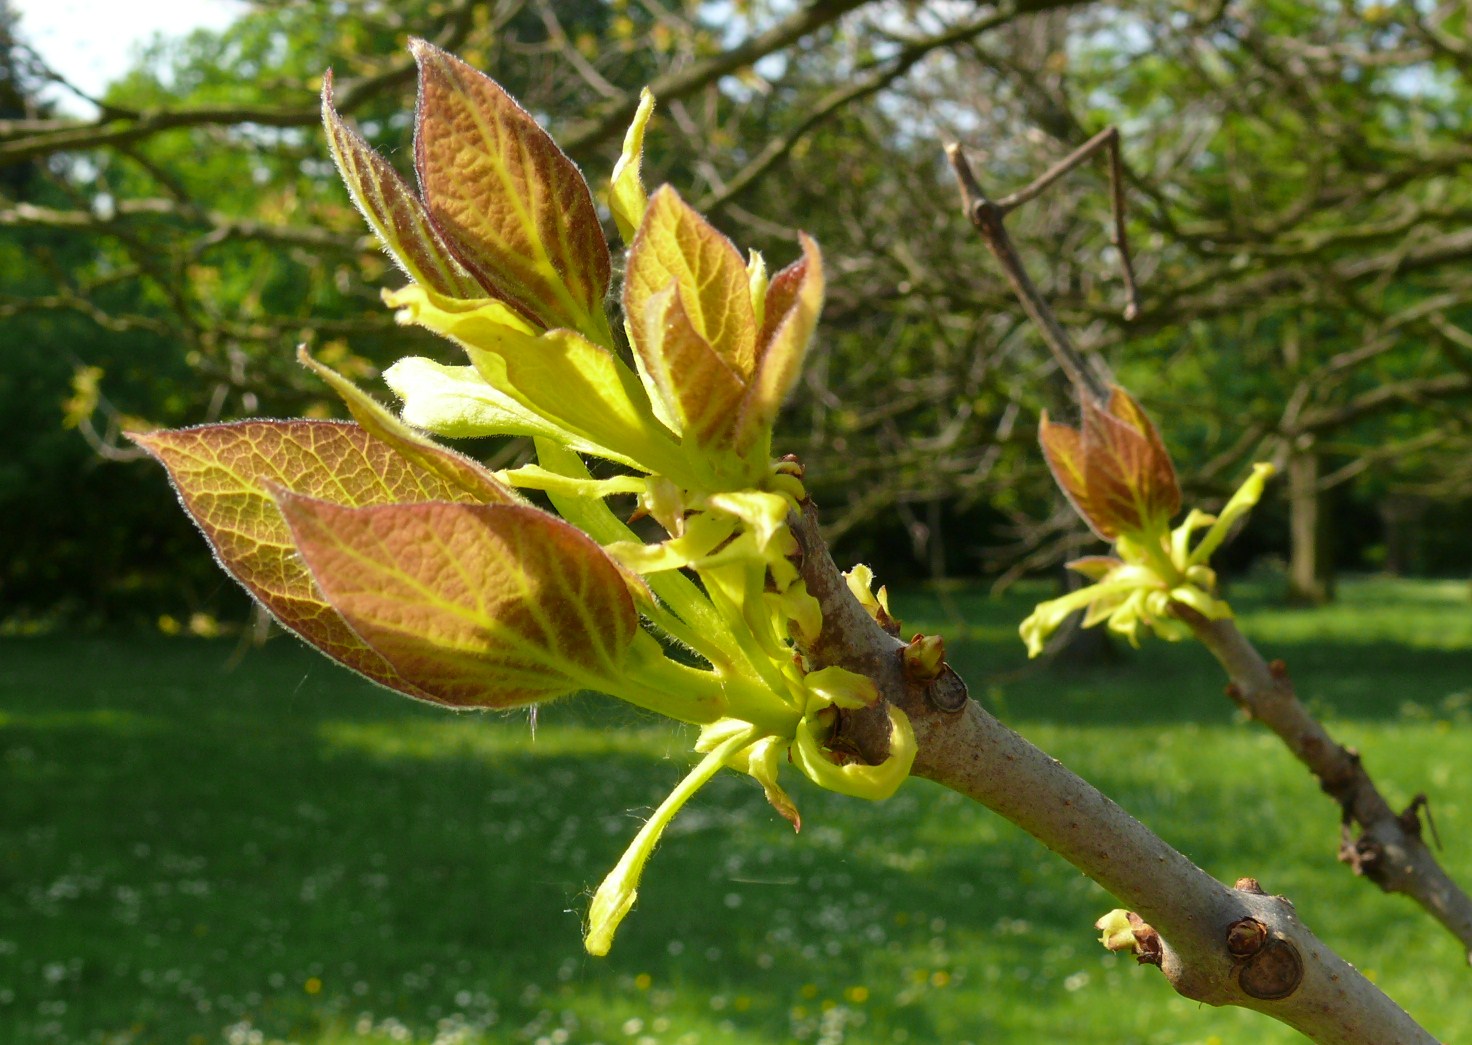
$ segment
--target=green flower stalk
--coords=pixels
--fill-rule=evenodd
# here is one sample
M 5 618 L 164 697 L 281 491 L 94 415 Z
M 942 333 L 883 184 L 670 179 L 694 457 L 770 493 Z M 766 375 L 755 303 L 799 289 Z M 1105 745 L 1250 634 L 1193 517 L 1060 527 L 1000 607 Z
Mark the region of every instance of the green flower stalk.
M 1232 617 L 1231 607 L 1216 594 L 1217 580 L 1209 559 L 1236 524 L 1256 504 L 1275 468 L 1260 462 L 1217 516 L 1192 509 L 1176 528 L 1169 525 L 1180 506 L 1180 492 L 1170 458 L 1157 431 L 1137 403 L 1124 390 L 1115 387 L 1107 404 L 1084 401 L 1082 426 L 1077 429 L 1042 418 L 1039 437 L 1052 473 L 1080 515 L 1101 538 L 1114 542 L 1115 555 L 1086 557 L 1067 565 L 1094 583 L 1059 598 L 1040 603 L 1019 627 L 1030 657 L 1042 653 L 1050 636 L 1075 612 L 1085 610 L 1084 628 L 1102 623 L 1137 647 L 1146 630 L 1172 642 L 1190 635 L 1189 628 L 1173 614 L 1173 606 L 1185 606 L 1212 621 Z M 1195 533 L 1206 531 L 1193 545 Z
M 754 727 L 747 727 L 727 736 L 711 750 L 666 798 L 640 830 L 615 867 L 604 880 L 595 894 L 589 910 L 589 921 L 584 940 L 585 949 L 592 955 L 603 956 L 609 952 L 616 928 L 637 900 L 637 887 L 643 868 L 663 831 L 686 801 L 716 774 L 736 751 L 748 745 L 758 732 Z

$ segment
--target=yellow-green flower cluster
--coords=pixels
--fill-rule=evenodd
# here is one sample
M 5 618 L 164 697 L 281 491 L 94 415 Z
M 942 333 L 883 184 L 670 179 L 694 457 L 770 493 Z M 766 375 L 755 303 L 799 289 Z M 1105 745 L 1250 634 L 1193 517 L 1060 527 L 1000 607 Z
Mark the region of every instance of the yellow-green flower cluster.
M 1075 612 L 1085 611 L 1084 628 L 1102 623 L 1137 646 L 1146 629 L 1169 641 L 1184 637 L 1190 631 L 1172 610 L 1182 605 L 1211 620 L 1231 617 L 1230 607 L 1216 595 L 1216 579 L 1209 560 L 1238 520 L 1256 504 L 1274 467 L 1260 463 L 1216 517 L 1193 509 L 1177 528 L 1169 525 L 1180 507 L 1181 495 L 1172 461 L 1159 434 L 1139 404 L 1121 388 L 1113 387 L 1106 401 L 1084 397 L 1079 427 L 1052 422 L 1045 412 L 1040 423 L 1040 444 L 1053 475 L 1082 518 L 1098 536 L 1114 543 L 1115 555 L 1088 557 L 1067 565 L 1093 582 L 1067 595 L 1039 604 L 1019 628 L 1031 657 L 1042 653 L 1050 636 Z M 1203 528 L 1207 532 L 1193 545 L 1193 537 Z
M 496 474 L 505 487 L 541 491 L 564 521 L 591 538 L 618 570 L 642 620 L 656 633 L 700 655 L 708 667 L 678 665 L 646 634 L 613 646 L 619 677 L 600 684 L 611 693 L 702 727 L 696 749 L 704 757 L 649 820 L 594 897 L 585 946 L 601 955 L 635 898 L 640 871 L 665 825 L 692 793 L 724 765 L 756 778 L 776 810 L 798 825 L 796 807 L 776 779 L 783 761 L 822 787 L 861 797 L 885 798 L 905 779 L 916 752 L 904 713 L 891 708 L 891 755 L 878 767 L 844 759 L 826 748 L 838 715 L 879 701 L 869 680 L 835 667 L 812 671 L 795 656 L 794 638 L 816 638 L 822 615 L 792 560 L 798 548 L 787 521 L 805 500 L 800 467 L 772 458 L 771 435 L 779 407 L 797 378 L 824 299 L 823 262 L 815 242 L 801 235 L 799 259 L 772 275 L 757 252 L 745 256 L 669 186 L 647 195 L 640 177 L 641 152 L 654 100 L 645 92 L 606 191 L 608 209 L 627 244 L 620 331 L 604 309 L 613 272 L 595 203 L 579 171 L 526 112 L 492 81 L 422 41 L 414 44 L 421 84 L 416 133 L 417 192 L 399 178 L 332 110 L 329 82 L 323 111 L 337 162 L 358 206 L 412 282 L 385 297 L 402 322 L 427 328 L 460 346 L 468 362 L 452 366 L 421 358 L 402 359 L 384 374 L 411 426 L 447 437 L 510 435 L 531 437 L 537 462 Z M 665 532 L 652 542 L 612 512 L 607 499 L 622 497 Z M 594 478 L 584 458 L 606 461 Z

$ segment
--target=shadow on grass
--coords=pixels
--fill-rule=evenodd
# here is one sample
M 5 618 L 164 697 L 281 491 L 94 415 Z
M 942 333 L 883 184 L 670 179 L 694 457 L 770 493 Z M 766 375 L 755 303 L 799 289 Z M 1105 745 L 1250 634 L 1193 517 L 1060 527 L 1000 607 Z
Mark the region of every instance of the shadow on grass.
M 804 786 L 787 773 L 806 825 L 796 839 L 747 779 L 722 774 L 676 821 L 645 875 L 640 901 L 607 960 L 585 958 L 578 937 L 588 894 L 690 762 L 686 733 L 608 702 L 578 699 L 543 708 L 534 742 L 524 716 L 457 716 L 379 691 L 285 640 L 249 655 L 239 671 L 223 672 L 228 643 L 53 639 L 0 643 L 0 1023 L 17 1042 L 212 1042 L 250 1035 L 313 1043 L 434 1039 L 462 1027 L 469 1041 L 773 1042 L 785 1040 L 1175 1042 L 1183 1019 L 1192 1039 L 1295 1041 L 1251 1015 L 1184 1010 L 1158 978 L 1099 952 L 1088 926 L 1114 903 L 1078 873 L 987 811 L 918 781 L 884 804 L 859 803 Z M 1307 921 L 1414 1007 L 1429 998 L 1443 1028 L 1472 1022 L 1458 964 L 1429 922 L 1334 865 L 1334 810 L 1271 739 L 1202 712 L 1197 699 L 1226 703 L 1200 651 L 1160 645 L 1117 667 L 1006 686 L 1009 719 L 1223 880 L 1250 873 L 1295 898 Z M 1445 793 L 1472 758 L 1472 731 L 1439 732 L 1399 706 L 1470 678 L 1462 651 L 1417 651 L 1414 679 L 1400 667 L 1404 643 L 1351 644 L 1308 637 L 1292 659 L 1306 693 L 1308 666 L 1323 667 L 1338 714 L 1377 723 L 1375 765 Z M 1472 833 L 1472 809 L 1455 804 L 1455 788 L 1437 811 L 1445 838 Z M 1472 872 L 1464 853 L 1451 853 L 1454 873 Z
M 1472 696 L 1472 609 L 1464 582 L 1416 582 L 1380 578 L 1347 581 L 1337 603 L 1311 611 L 1280 606 L 1264 584 L 1239 583 L 1231 592 L 1243 629 L 1268 658 L 1285 660 L 1301 697 L 1322 717 L 1385 722 L 1407 717 L 1467 719 Z M 944 634 L 950 660 L 972 685 L 972 695 L 1008 721 L 1101 724 L 1232 722 L 1236 709 L 1224 695 L 1225 678 L 1214 660 L 1195 643 L 1168 644 L 1150 637 L 1139 651 L 1116 639 L 1113 659 L 1096 665 L 1028 662 L 1015 628 L 1037 601 L 1055 594 L 1047 585 L 1025 584 L 995 598 L 980 591 L 916 594 L 897 606 L 907 631 L 920 630 Z
M 33 664 L 30 691 L 4 702 L 7 827 L 0 835 L 1 982 L 16 985 L 5 1009 L 22 1041 L 219 1039 L 221 1029 L 245 1025 L 289 1040 L 323 1040 L 337 1028 L 406 1026 L 427 1037 L 441 1020 L 460 1019 L 492 1040 L 533 1040 L 560 1027 L 576 1042 L 626 1037 L 626 1026 L 670 1027 L 655 1040 L 746 1041 L 810 1040 L 844 1022 L 860 1040 L 1030 1040 L 1041 1014 L 1117 986 L 1125 964 L 1102 965 L 1087 928 L 1108 902 L 1098 889 L 993 815 L 922 783 L 882 804 L 857 803 L 791 782 L 807 824 L 797 839 L 744 778 L 724 774 L 676 821 L 646 874 L 640 902 L 607 960 L 585 958 L 577 940 L 587 895 L 688 763 L 685 735 L 595 700 L 547 707 L 536 742 L 522 720 L 452 715 L 404 702 L 309 661 L 305 682 L 297 650 L 268 650 L 234 675 L 209 674 L 226 650 L 215 645 L 56 644 L 5 664 Z M 70 674 L 70 692 L 41 699 L 47 677 L 81 661 L 96 671 Z M 1138 783 L 1121 788 L 1126 802 L 1154 793 Z
M 571 701 L 543 709 L 535 742 L 523 717 L 457 716 L 385 694 L 293 649 L 269 649 L 230 675 L 217 671 L 229 648 L 218 644 L 43 641 L 5 648 L 0 730 L 5 808 L 0 840 L 0 1021 L 23 1042 L 220 1040 L 222 1029 L 245 1026 L 292 1040 L 319 1040 L 362 1023 L 394 1037 L 397 1020 L 430 1038 L 443 1020 L 458 1020 L 496 1040 L 533 1040 L 560 1027 L 576 1041 L 623 1037 L 630 1020 L 698 1032 L 700 1041 L 785 1040 L 810 1023 L 870 1019 L 861 917 L 869 900 L 895 891 L 895 881 L 855 880 L 840 832 L 816 828 L 797 845 L 748 781 L 724 779 L 676 822 L 645 883 L 645 898 L 609 961 L 584 957 L 578 936 L 587 895 L 688 765 L 688 736 L 600 701 Z M 923 1040 L 933 1038 L 919 988 L 911 984 L 903 1024 Z

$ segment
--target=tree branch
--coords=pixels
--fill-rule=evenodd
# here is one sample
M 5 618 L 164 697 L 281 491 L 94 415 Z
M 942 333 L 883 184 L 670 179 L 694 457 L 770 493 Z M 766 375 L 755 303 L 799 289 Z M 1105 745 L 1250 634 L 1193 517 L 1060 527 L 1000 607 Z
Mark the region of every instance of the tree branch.
M 1228 695 L 1252 718 L 1260 721 L 1281 738 L 1286 746 L 1318 779 L 1323 790 L 1340 804 L 1344 824 L 1339 859 L 1388 892 L 1409 896 L 1458 939 L 1472 963 L 1472 900 L 1447 874 L 1423 840 L 1417 802 L 1396 814 L 1375 784 L 1356 750 L 1339 745 L 1298 699 L 1285 665 L 1281 661 L 1267 662 L 1231 620 L 1208 621 L 1185 606 L 1175 610 L 1229 674 Z M 1358 838 L 1351 837 L 1351 825 L 1361 829 Z
M 1263 718 L 1295 754 L 1317 774 L 1325 790 L 1340 801 L 1346 825 L 1340 857 L 1387 889 L 1412 896 L 1467 947 L 1472 946 L 1472 901 L 1449 879 L 1421 840 L 1416 803 L 1399 815 L 1393 813 L 1366 773 L 1356 754 L 1338 745 L 1297 700 L 1280 669 L 1281 683 L 1231 621 L 1208 622 L 1184 608 L 1176 609 L 1227 670 L 1232 682 L 1229 693 L 1256 716 Z M 958 146 L 946 148 L 960 184 L 965 211 L 1008 276 L 1026 311 L 1040 326 L 1060 365 L 1072 376 L 1085 371 L 1049 307 L 1031 285 L 1002 226 L 1002 208 L 985 197 Z M 977 768 L 979 799 L 1011 818 L 1011 814 L 988 799 L 1009 797 L 995 779 L 995 769 Z M 971 740 L 1006 752 L 1008 761 L 1026 761 L 981 718 Z M 1128 874 L 1120 880 L 1111 869 L 1108 881 L 1088 868 L 1085 872 L 1127 902 L 1137 902 L 1119 889 L 1134 888 Z M 1137 907 L 1137 911 L 1169 940 L 1174 930 L 1159 914 Z M 1347 824 L 1361 825 L 1360 839 L 1349 839 Z M 1131 865 L 1152 858 L 1149 852 L 1132 853 Z M 1362 1038 L 1327 1038 L 1314 1040 L 1383 1040 L 1373 1035 Z M 1056 168 L 1039 180 L 1052 180 L 1065 171 Z M 1075 377 L 1080 392 L 1098 393 Z M 1091 814 L 1108 818 L 1108 809 L 1091 809 Z M 925 776 L 927 763 L 917 760 L 917 772 Z M 1210 909 L 1210 895 L 1197 898 Z M 1016 798 L 1027 807 L 1027 792 Z M 971 754 L 972 765 L 981 762 L 978 754 Z M 1174 981 L 1178 991 L 1195 996 Z M 1087 820 L 1081 814 L 1075 827 Z
M 666 103 L 692 94 L 709 84 L 834 22 L 849 12 L 863 6 L 872 0 L 811 0 L 769 28 L 727 50 L 656 78 L 648 87 L 656 98 Z M 638 106 L 638 94 L 629 93 L 599 108 L 593 116 L 562 131 L 558 139 L 564 150 L 575 155 L 622 133 Z
M 134 112 L 107 106 L 96 121 L 22 120 L 0 121 L 0 168 L 58 152 L 127 145 L 169 130 L 195 127 L 249 124 L 281 128 L 315 126 L 322 118 L 319 104 L 307 106 L 207 106 Z M 348 114 L 382 91 L 414 80 L 415 65 L 412 59 L 397 58 L 380 72 L 341 83 L 334 95 L 338 111 Z M 446 49 L 455 49 L 470 27 L 473 2 L 461 0 L 444 17 L 444 26 L 433 42 Z
M 816 509 L 810 504 L 791 523 L 800 548 L 802 578 L 822 609 L 823 631 L 801 650 L 814 667 L 839 665 L 873 680 L 882 698 L 875 706 L 844 715 L 831 743 L 873 762 L 888 753 L 888 703 L 903 709 L 913 726 L 920 749 L 912 772 L 978 801 L 1018 825 L 1135 910 L 1160 936 L 1159 967 L 1180 994 L 1212 1005 L 1238 1005 L 1267 1014 L 1325 1045 L 1428 1045 L 1436 1040 L 1373 984 L 1321 942 L 1298 920 L 1290 901 L 1262 893 L 1250 879 L 1230 888 L 1216 881 L 1087 782 L 992 717 L 966 696 L 964 684 L 948 665 L 934 679 L 916 679 L 905 671 L 902 642 L 869 616 L 847 588 L 819 534 Z M 1251 928 L 1255 949 L 1241 946 L 1242 929 Z
M 873 0 L 808 0 L 781 21 L 727 50 L 656 78 L 649 86 L 656 98 L 667 103 L 693 94 L 711 83 L 836 22 L 845 15 L 869 4 Z M 637 108 L 638 95 L 630 93 L 606 104 L 586 120 L 563 131 L 558 140 L 562 147 L 576 158 L 592 147 L 622 133 Z M 1001 13 L 992 20 L 999 24 L 1025 14 L 1080 5 L 1086 0 L 1014 0 L 1001 6 Z
M 235 218 L 188 203 L 162 198 L 120 200 L 109 215 L 82 209 L 66 210 L 23 203 L 0 209 L 0 227 L 26 227 L 59 229 L 91 235 L 113 235 L 135 223 L 151 219 L 181 221 L 204 226 L 206 230 L 200 242 L 208 247 L 232 239 L 249 239 L 281 245 L 301 246 L 325 251 L 373 255 L 382 252 L 377 240 L 370 235 L 342 234 L 314 225 L 285 225 Z
M 966 215 L 983 239 L 997 261 L 1024 310 L 1036 325 L 1061 368 L 1081 394 L 1086 394 L 1101 403 L 1108 401 L 1110 381 L 1096 373 L 1096 366 L 1082 356 L 1030 278 L 1006 230 L 1004 222 L 1007 211 L 1001 204 L 991 201 L 982 190 L 959 145 L 951 144 L 946 147 L 946 153 L 958 181 Z M 1026 189 L 1012 197 L 1014 206 L 1031 198 Z M 1042 176 L 1051 183 L 1060 173 L 1051 172 Z

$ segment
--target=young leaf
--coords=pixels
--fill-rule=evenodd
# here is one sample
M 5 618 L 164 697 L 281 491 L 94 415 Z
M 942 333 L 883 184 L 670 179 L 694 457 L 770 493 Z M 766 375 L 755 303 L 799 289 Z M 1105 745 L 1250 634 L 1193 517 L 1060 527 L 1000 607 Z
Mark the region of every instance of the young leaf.
M 1224 540 L 1233 526 L 1255 506 L 1263 493 L 1266 482 L 1276 474 L 1276 467 L 1270 463 L 1260 462 L 1253 465 L 1253 471 L 1210 524 L 1208 531 L 1187 559 L 1188 564 L 1194 566 L 1208 563 L 1211 556 Z M 1211 517 L 1199 517 L 1203 523 Z M 1189 529 L 1182 542 L 1189 539 Z
M 337 392 L 358 422 L 368 434 L 391 447 L 406 460 L 438 476 L 447 483 L 465 492 L 475 503 L 514 503 L 517 499 L 512 491 L 494 477 L 493 473 L 477 462 L 436 444 L 413 430 L 346 378 L 313 358 L 304 345 L 298 348 L 298 360 Z
M 688 477 L 688 468 L 678 446 L 653 413 L 635 374 L 611 351 L 570 330 L 556 330 L 534 337 L 504 323 L 494 310 L 446 311 L 419 288 L 410 286 L 389 297 L 390 303 L 403 309 L 410 320 L 460 344 L 486 383 L 536 417 L 541 417 L 602 457 L 673 477 Z
M 1079 429 L 1051 421 L 1045 409 L 1040 417 L 1039 438 L 1046 462 L 1060 488 L 1066 495 L 1080 517 L 1101 539 L 1112 540 L 1118 532 L 1105 525 L 1096 515 L 1085 478 L 1085 446 Z
M 421 357 L 404 357 L 391 366 L 383 374 L 384 381 L 403 402 L 402 417 L 409 424 L 448 438 L 475 438 L 490 435 L 543 435 L 575 445 L 579 450 L 592 451 L 571 434 L 534 413 L 519 402 L 487 384 L 474 367 L 469 365 L 446 365 Z
M 642 872 L 661 835 L 684 804 L 720 770 L 726 760 L 755 739 L 755 730 L 749 728 L 727 733 L 720 743 L 710 749 L 700 761 L 665 799 L 641 828 L 617 864 L 600 885 L 591 902 L 584 942 L 588 954 L 601 957 L 607 954 L 618 927 L 634 905 Z
M 330 69 L 323 77 L 322 116 L 333 158 L 354 202 L 392 257 L 411 278 L 450 297 L 474 299 L 485 297 L 488 292 L 461 263 L 430 220 L 419 198 L 388 162 L 351 129 L 333 107 L 333 83 Z
M 824 299 L 824 275 L 817 243 L 805 234 L 800 234 L 803 256 L 782 270 L 769 281 L 764 298 L 762 329 L 757 344 L 756 369 L 742 407 L 736 443 L 739 450 L 746 451 L 769 433 L 785 398 L 798 378 Z M 761 456 L 766 457 L 767 449 L 763 446 Z
M 282 491 L 276 497 L 300 553 L 320 589 L 353 630 L 405 677 L 443 703 L 461 707 L 512 707 L 554 697 L 620 676 L 623 656 L 639 630 L 639 618 L 619 570 L 594 542 L 569 525 L 537 509 L 525 506 L 424 503 L 351 508 Z
M 655 98 L 647 87 L 641 91 L 639 106 L 625 137 L 621 155 L 612 172 L 609 193 L 610 209 L 625 243 L 631 243 L 646 211 L 648 200 L 641 178 L 641 164 L 643 144 L 646 128 L 653 111 Z
M 293 632 L 329 656 L 381 684 L 423 699 L 434 699 L 406 678 L 355 634 L 323 596 L 297 554 L 289 530 L 267 490 L 267 483 L 354 506 L 425 500 L 514 502 L 515 494 L 496 484 L 483 491 L 491 497 L 475 496 L 431 471 L 412 463 L 356 425 L 302 420 L 242 422 L 138 435 L 131 437 L 167 468 L 181 502 L 209 542 L 221 566 Z
M 601 455 L 653 472 L 683 472 L 676 447 L 653 415 L 634 374 L 611 352 L 571 331 L 560 330 L 535 338 L 510 333 L 499 341 L 465 341 L 470 360 L 485 379 L 575 435 Z
M 1077 429 L 1049 421 L 1045 411 L 1040 424 L 1040 441 L 1052 473 L 1081 516 L 1101 538 L 1113 541 L 1124 535 L 1162 530 L 1180 508 L 1181 495 L 1171 460 L 1156 429 L 1137 403 L 1117 386 L 1105 407 L 1087 398 L 1082 405 L 1082 426 Z
M 725 446 L 730 442 L 729 433 L 746 389 L 744 381 L 696 329 L 674 284 L 650 298 L 645 308 L 648 312 L 645 336 L 636 342 L 646 375 L 663 404 L 665 414 L 674 420 L 682 434 L 701 446 Z
M 1169 454 L 1157 429 L 1136 400 L 1122 388 L 1115 386 L 1111 390 L 1107 411 L 1145 438 L 1153 455 L 1168 462 Z
M 679 197 L 673 189 L 666 185 L 654 193 L 630 251 L 624 294 L 625 313 L 636 349 L 645 356 L 658 339 L 654 327 L 664 316 L 650 314 L 650 301 L 673 284 L 694 332 L 706 341 L 743 384 L 749 380 L 754 368 L 757 331 L 746 266 L 736 247 Z M 684 374 L 674 373 L 677 381 L 685 380 Z
M 1126 392 L 1115 387 L 1105 410 L 1086 399 L 1083 412 L 1083 440 L 1085 447 L 1085 480 L 1089 488 L 1092 507 L 1102 522 L 1117 532 L 1136 532 L 1167 523 L 1179 508 L 1181 496 L 1170 457 L 1154 428 L 1137 403 Z
M 610 256 L 589 189 L 577 167 L 524 109 L 490 78 L 421 39 L 410 42 L 420 73 L 414 161 L 430 216 L 480 281 L 544 328 L 570 327 L 603 344 L 612 341 L 602 303 L 610 281 Z

